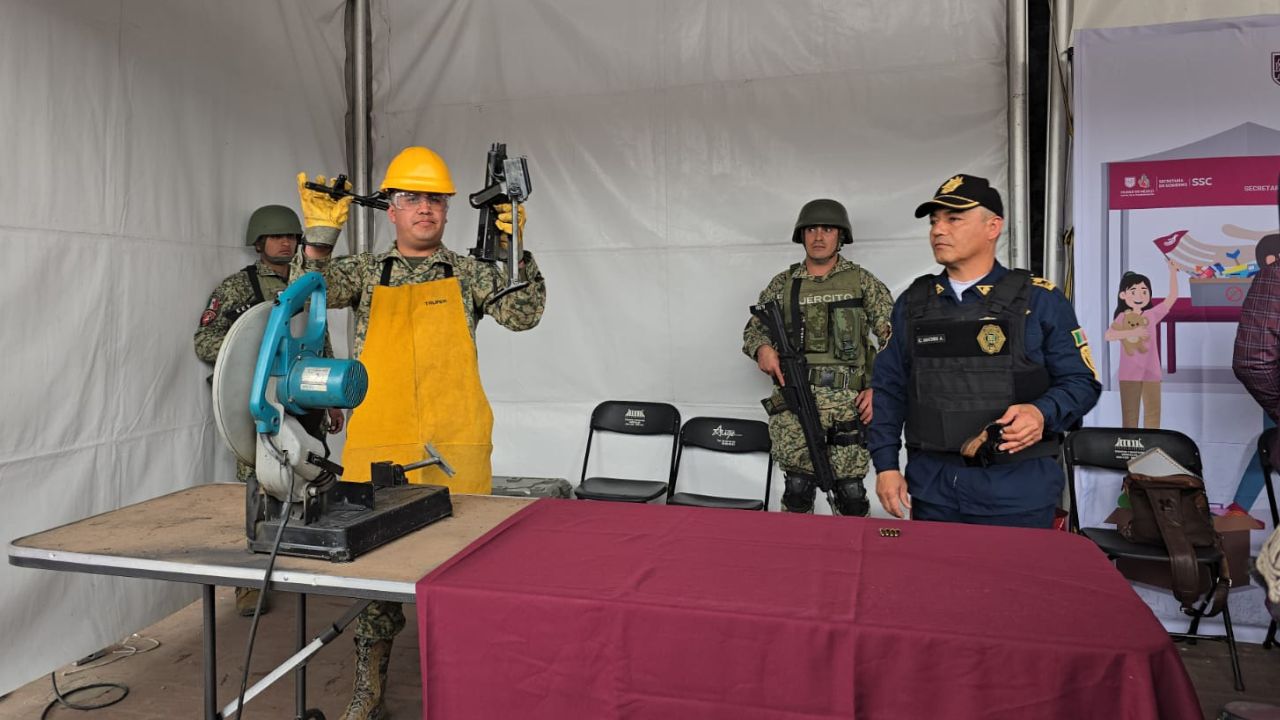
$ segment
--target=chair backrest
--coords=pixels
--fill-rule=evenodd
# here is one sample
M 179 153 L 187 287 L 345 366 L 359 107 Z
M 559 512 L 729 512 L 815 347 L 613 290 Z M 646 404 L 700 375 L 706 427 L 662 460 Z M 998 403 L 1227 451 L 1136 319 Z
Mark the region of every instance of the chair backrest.
M 1085 428 L 1069 433 L 1066 439 L 1063 454 L 1070 497 L 1070 529 L 1079 530 L 1079 521 L 1076 492 L 1076 467 L 1089 467 L 1126 472 L 1128 461 L 1154 448 L 1162 449 L 1175 461 L 1198 476 L 1204 475 L 1201 454 L 1195 442 L 1182 432 L 1162 429 L 1104 428 Z
M 767 456 L 764 500 L 767 507 L 771 486 L 773 463 L 770 440 L 767 423 L 757 420 L 734 418 L 701 416 L 689 419 L 682 427 L 679 440 L 680 447 L 668 490 L 668 500 L 674 494 L 679 475 L 679 469 L 685 448 L 692 447 L 716 452 L 740 454 L 753 453 L 763 453 Z
M 679 411 L 672 405 L 665 403 L 638 401 L 603 401 L 593 410 L 589 426 L 589 431 L 580 480 L 585 480 L 595 432 L 601 431 L 632 435 L 670 435 L 672 439 L 671 455 L 668 467 L 668 481 L 674 470 L 678 447 L 681 418 Z
M 1277 470 L 1272 455 L 1272 449 L 1276 441 L 1275 437 L 1280 428 L 1270 427 L 1261 433 L 1257 442 L 1257 449 L 1261 462 L 1265 489 L 1267 493 L 1270 512 L 1272 520 L 1272 528 L 1280 527 L 1280 511 L 1277 507 L 1277 501 L 1272 479 L 1272 473 Z

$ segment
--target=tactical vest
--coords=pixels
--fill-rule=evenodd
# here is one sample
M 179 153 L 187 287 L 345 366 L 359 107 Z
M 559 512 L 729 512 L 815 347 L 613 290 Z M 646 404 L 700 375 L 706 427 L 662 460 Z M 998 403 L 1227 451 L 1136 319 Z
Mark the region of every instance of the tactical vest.
M 224 315 L 232 325 L 242 315 L 254 306 L 264 301 L 265 297 L 258 276 L 256 263 L 245 267 L 240 271 L 245 275 L 253 294 L 251 298 L 236 306 L 227 308 Z
M 855 270 L 847 270 L 827 276 L 821 283 L 810 277 L 792 277 L 789 288 L 782 294 L 781 308 L 793 346 L 802 350 L 810 368 L 838 366 L 850 374 L 846 387 L 858 390 L 865 389 L 872 349 L 868 341 L 869 323 L 864 304 L 860 273 Z M 793 272 L 801 265 L 792 265 Z
M 944 300 L 936 290 L 937 276 L 927 275 L 916 279 L 907 291 L 907 341 L 911 367 L 905 435 L 908 448 L 941 453 L 957 453 L 965 441 L 980 433 L 985 427 L 1003 415 L 1010 405 L 1035 401 L 1051 387 L 1047 368 L 1026 358 L 1025 329 L 1032 283 L 1028 271 L 1014 269 L 1001 279 L 980 302 L 956 304 Z M 1011 456 L 1020 460 L 1055 453 L 1058 439 L 1052 438 Z

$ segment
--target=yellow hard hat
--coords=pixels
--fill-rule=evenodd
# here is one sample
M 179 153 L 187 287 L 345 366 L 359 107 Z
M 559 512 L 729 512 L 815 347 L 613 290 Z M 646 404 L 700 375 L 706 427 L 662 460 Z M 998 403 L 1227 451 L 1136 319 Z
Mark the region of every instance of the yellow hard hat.
M 418 192 L 439 193 L 453 195 L 456 191 L 446 164 L 438 154 L 425 147 L 416 146 L 405 148 L 390 163 L 380 189 L 386 191 L 391 189 Z

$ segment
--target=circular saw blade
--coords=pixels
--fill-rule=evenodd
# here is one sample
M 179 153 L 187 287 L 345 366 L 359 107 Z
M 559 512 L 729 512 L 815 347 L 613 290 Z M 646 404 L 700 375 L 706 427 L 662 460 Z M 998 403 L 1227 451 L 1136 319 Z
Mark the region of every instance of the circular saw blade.
M 251 466 L 256 464 L 257 433 L 249 405 L 253 377 L 263 336 L 274 304 L 265 302 L 251 307 L 232 325 L 224 339 L 215 363 L 212 384 L 212 396 L 215 424 L 222 438 L 239 460 Z

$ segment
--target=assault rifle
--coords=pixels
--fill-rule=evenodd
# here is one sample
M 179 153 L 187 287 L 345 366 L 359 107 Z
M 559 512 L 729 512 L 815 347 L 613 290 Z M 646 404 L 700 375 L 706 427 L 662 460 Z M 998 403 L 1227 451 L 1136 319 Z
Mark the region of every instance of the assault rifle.
M 809 384 L 808 363 L 801 349 L 793 346 L 790 337 L 787 333 L 779 303 L 775 300 L 751 307 L 752 314 L 763 323 L 778 354 L 785 383 L 779 390 L 788 408 L 795 413 L 802 430 L 818 486 L 826 493 L 835 489 L 835 477 L 830 462 L 827 433 L 823 429 L 819 412 Z
M 525 202 L 531 193 L 531 181 L 525 156 L 508 158 L 505 143 L 493 143 L 487 155 L 485 170 L 485 187 L 469 196 L 471 207 L 481 210 L 478 225 L 476 246 L 469 251 L 470 255 L 484 262 L 505 262 L 507 274 L 507 286 L 496 294 L 495 298 L 516 290 L 528 284 L 519 280 L 519 265 L 523 255 L 523 239 L 518 220 L 519 204 Z M 509 246 L 503 247 L 503 235 L 494 224 L 498 214 L 494 206 L 506 203 L 511 204 L 512 220 L 512 233 Z
M 305 182 L 304 186 L 308 189 L 326 193 L 335 201 L 349 196 L 357 204 L 385 211 L 389 206 L 387 200 L 381 192 L 376 192 L 369 195 L 357 195 L 349 189 L 346 176 L 341 174 L 333 178 L 332 186 L 325 185 L 309 181 Z

